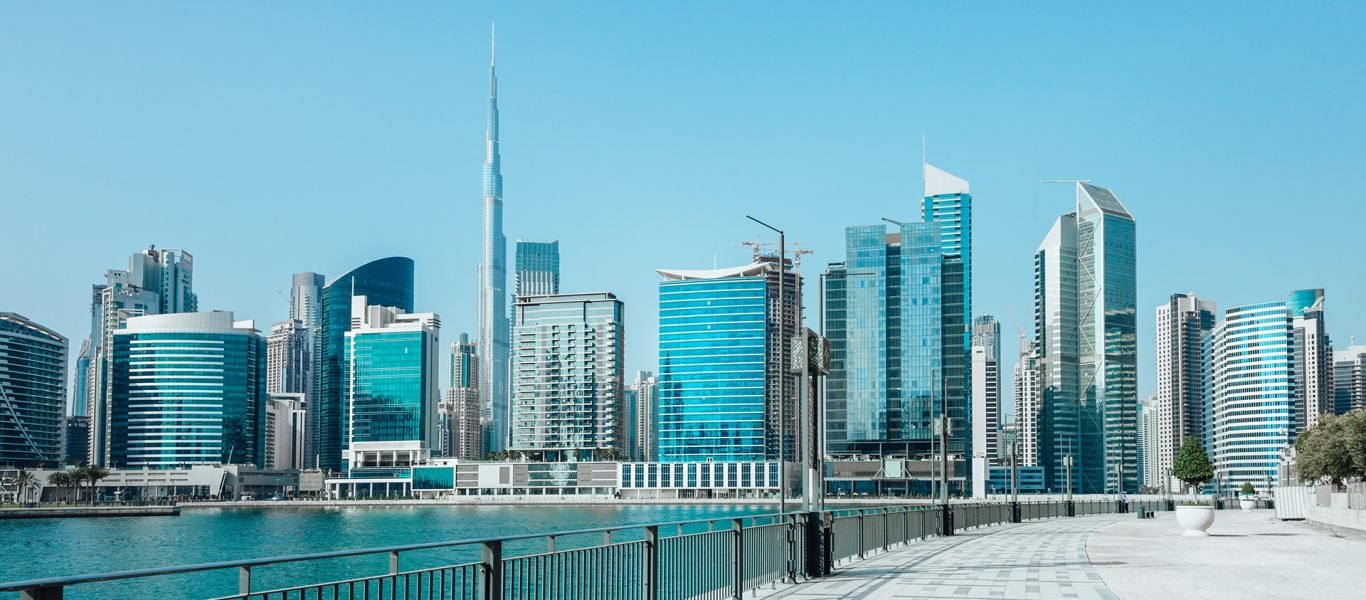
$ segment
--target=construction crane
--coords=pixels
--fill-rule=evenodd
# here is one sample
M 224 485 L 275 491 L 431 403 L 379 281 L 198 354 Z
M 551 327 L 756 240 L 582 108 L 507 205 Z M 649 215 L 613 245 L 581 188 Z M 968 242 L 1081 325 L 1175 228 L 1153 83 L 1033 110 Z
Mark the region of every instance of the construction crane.
M 744 241 L 740 243 L 740 247 L 750 248 L 753 253 L 753 261 L 759 262 L 766 254 L 770 256 L 776 255 L 777 244 L 769 242 L 762 242 L 757 238 L 751 241 Z M 794 272 L 800 273 L 801 255 L 815 254 L 814 250 L 804 248 L 804 246 L 811 246 L 819 244 L 808 242 L 788 242 L 788 252 L 792 257 Z

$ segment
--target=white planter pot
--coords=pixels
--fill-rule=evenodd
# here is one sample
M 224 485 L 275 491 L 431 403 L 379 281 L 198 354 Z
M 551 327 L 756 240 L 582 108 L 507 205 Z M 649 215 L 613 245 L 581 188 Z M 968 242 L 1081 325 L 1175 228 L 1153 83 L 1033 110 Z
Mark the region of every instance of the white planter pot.
M 1213 506 L 1177 506 L 1176 515 L 1178 523 L 1185 529 L 1183 536 L 1208 536 L 1207 530 L 1213 523 L 1215 519 L 1215 512 Z
M 1251 512 L 1255 507 L 1255 500 L 1245 499 L 1239 499 L 1239 505 L 1242 511 L 1247 512 Z

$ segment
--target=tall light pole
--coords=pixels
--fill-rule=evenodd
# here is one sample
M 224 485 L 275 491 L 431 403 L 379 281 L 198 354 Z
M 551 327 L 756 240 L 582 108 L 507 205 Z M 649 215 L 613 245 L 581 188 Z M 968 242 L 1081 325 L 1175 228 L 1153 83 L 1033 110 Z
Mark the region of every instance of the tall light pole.
M 785 408 L 786 399 L 787 365 L 782 363 L 779 368 L 778 437 L 778 468 L 780 513 L 786 513 L 786 482 L 785 453 L 786 437 Z M 748 219 L 778 234 L 780 238 L 779 258 L 778 263 L 779 277 L 777 318 L 778 322 L 779 356 L 782 357 L 782 349 L 791 346 L 784 331 L 785 321 L 785 291 L 786 286 L 785 249 L 785 232 L 749 215 L 745 215 Z

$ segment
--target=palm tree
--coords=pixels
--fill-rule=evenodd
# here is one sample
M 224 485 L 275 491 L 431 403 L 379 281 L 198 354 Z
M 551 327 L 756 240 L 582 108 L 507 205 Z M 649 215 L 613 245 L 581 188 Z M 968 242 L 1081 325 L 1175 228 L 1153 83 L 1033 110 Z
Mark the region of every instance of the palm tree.
M 31 488 L 37 484 L 37 478 L 31 472 L 24 470 L 20 470 L 17 476 L 12 479 L 12 483 L 16 486 L 16 494 L 17 501 L 21 504 L 25 503 L 28 499 Z
M 72 478 L 70 473 L 66 471 L 57 471 L 48 476 L 47 483 L 56 487 L 60 496 L 65 496 L 62 493 L 72 486 Z
M 76 495 L 73 499 L 73 503 L 78 503 L 80 500 L 79 496 L 81 487 L 86 478 L 86 468 L 81 466 L 77 466 L 68 470 L 67 473 L 70 478 L 70 483 Z
M 97 489 L 97 485 L 98 481 L 109 476 L 109 470 L 100 466 L 91 466 L 84 469 L 85 478 L 89 483 L 91 491 L 91 505 L 95 504 L 98 496 Z

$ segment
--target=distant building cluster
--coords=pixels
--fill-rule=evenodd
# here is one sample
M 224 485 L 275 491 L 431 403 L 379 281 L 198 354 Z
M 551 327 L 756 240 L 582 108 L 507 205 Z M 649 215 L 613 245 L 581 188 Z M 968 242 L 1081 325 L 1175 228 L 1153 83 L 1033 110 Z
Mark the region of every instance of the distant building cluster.
M 0 465 L 31 467 L 84 463 L 122 470 L 172 470 L 217 464 L 325 474 L 332 494 L 504 493 L 510 490 L 611 489 L 642 496 L 695 497 L 694 486 L 722 496 L 770 493 L 812 438 L 803 435 L 802 391 L 804 311 L 816 315 L 828 345 L 829 374 L 808 396 L 822 399 L 829 491 L 929 496 L 941 478 L 955 495 L 981 496 L 1017 484 L 1036 492 L 1114 493 L 1172 489 L 1174 456 L 1186 439 L 1198 439 L 1212 455 L 1221 491 L 1276 484 L 1276 464 L 1298 435 L 1327 415 L 1366 408 L 1366 345 L 1334 350 L 1327 330 L 1323 289 L 1292 290 L 1283 298 L 1218 311 L 1211 299 L 1179 293 L 1155 309 L 1156 395 L 1138 398 L 1137 226 L 1133 214 L 1112 190 L 1084 181 L 1071 182 L 1076 201 L 1048 227 L 1033 255 L 1033 331 L 1015 324 L 1021 345 L 1012 365 L 1004 359 L 998 317 L 973 312 L 973 198 L 967 181 L 931 164 L 922 165 L 924 188 L 915 217 L 845 227 L 843 258 L 818 273 L 819 291 L 808 298 L 798 250 L 755 243 L 751 261 L 731 267 L 658 269 L 658 363 L 629 377 L 626 370 L 627 306 L 611 291 L 562 292 L 560 242 L 517 240 L 509 275 L 503 208 L 496 73 L 491 63 L 483 176 L 482 250 L 474 331 L 443 348 L 439 315 L 417 311 L 414 261 L 401 256 L 376 259 L 330 280 L 312 271 L 293 275 L 287 318 L 263 328 L 228 311 L 200 311 L 189 251 L 149 247 L 91 287 L 90 330 L 70 365 L 68 339 L 20 315 L 0 311 Z

